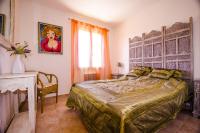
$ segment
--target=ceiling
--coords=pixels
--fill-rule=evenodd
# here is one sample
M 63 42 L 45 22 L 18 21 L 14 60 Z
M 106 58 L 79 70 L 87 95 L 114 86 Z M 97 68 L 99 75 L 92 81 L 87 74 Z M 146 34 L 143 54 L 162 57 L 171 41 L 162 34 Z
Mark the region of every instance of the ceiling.
M 41 1 L 52 2 L 54 6 L 55 4 L 59 5 L 69 10 L 80 14 L 86 16 L 91 17 L 104 22 L 107 23 L 114 24 L 122 22 L 124 20 L 131 15 L 131 16 L 138 13 L 140 11 L 147 6 L 148 6 L 158 0 L 52 0 L 54 1 L 48 0 L 37 0 L 41 2 Z
M 64 5 L 69 9 L 73 11 L 89 17 L 92 17 L 108 23 L 118 23 L 122 21 L 126 18 L 131 14 L 137 13 L 140 10 L 146 5 L 148 5 L 153 2 L 152 1 L 152 0 L 57 0 L 60 2 Z

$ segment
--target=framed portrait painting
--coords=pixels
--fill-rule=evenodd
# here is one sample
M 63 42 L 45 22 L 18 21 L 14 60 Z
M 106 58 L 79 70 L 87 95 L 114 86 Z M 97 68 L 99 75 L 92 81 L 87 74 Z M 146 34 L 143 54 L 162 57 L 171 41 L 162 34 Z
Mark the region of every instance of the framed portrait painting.
M 58 54 L 62 54 L 63 45 L 62 42 L 63 35 L 62 34 L 62 27 L 60 26 L 58 26 L 50 24 L 39 22 L 38 23 L 38 47 L 39 53 L 43 53 Z
M 4 35 L 5 33 L 5 15 L 4 14 L 0 14 L 0 34 Z

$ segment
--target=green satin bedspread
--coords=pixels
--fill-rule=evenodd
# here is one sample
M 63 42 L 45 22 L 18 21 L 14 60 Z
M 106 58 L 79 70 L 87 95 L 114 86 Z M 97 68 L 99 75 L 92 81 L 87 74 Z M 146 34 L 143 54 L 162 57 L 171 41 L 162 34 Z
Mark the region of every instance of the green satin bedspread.
M 67 101 L 66 105 L 71 108 L 76 108 L 80 110 L 83 121 L 86 126 L 91 133 L 150 133 L 155 132 L 164 124 L 170 120 L 174 119 L 177 113 L 181 108 L 188 94 L 188 90 L 187 86 L 185 82 L 181 80 L 176 80 L 175 78 L 171 78 L 168 80 L 155 78 L 151 78 L 146 76 L 135 79 L 129 79 L 125 78 L 120 80 L 96 81 L 83 82 L 72 86 L 69 97 Z

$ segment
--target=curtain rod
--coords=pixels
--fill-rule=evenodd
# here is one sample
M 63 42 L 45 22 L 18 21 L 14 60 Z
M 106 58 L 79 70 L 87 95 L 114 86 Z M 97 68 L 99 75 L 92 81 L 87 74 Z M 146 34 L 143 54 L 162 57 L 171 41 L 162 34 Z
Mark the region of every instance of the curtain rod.
M 106 30 L 109 31 L 109 29 L 107 29 L 107 28 L 96 25 L 88 23 L 89 22 L 85 22 L 81 20 L 81 21 L 76 19 L 70 18 L 67 19 L 69 20 L 73 20 L 78 21 L 84 23 L 85 23 L 92 26 L 101 28 Z

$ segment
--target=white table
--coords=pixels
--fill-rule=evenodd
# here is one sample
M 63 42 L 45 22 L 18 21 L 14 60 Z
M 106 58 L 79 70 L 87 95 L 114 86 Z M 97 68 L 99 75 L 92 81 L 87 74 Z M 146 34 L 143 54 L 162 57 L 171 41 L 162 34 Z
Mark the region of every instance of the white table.
M 28 90 L 28 107 L 29 109 L 27 117 L 26 117 L 20 113 L 18 114 L 17 112 L 16 117 L 16 121 L 14 117 L 15 124 L 16 122 L 18 126 L 19 127 L 19 122 L 17 122 L 17 120 L 21 120 L 18 118 L 23 117 L 23 121 L 20 121 L 22 125 L 28 125 L 25 127 L 26 129 L 23 128 L 23 130 L 27 132 L 27 131 L 31 133 L 35 133 L 36 119 L 36 104 L 37 104 L 36 100 L 36 96 L 37 92 L 36 85 L 37 72 L 26 72 L 22 74 L 6 74 L 0 75 L 0 93 L 4 93 L 8 91 L 15 92 L 13 91 L 20 90 Z M 20 128 L 18 128 L 20 130 L 13 129 L 15 133 L 18 132 L 16 131 L 22 132 Z M 12 122 L 11 124 L 12 128 L 15 128 L 15 125 L 12 125 Z M 8 132 L 12 132 L 12 130 L 9 131 L 9 128 L 8 131 Z M 24 122 L 28 122 L 28 124 L 26 123 Z M 25 114 L 27 113 L 22 113 Z M 27 120 L 24 120 L 25 119 Z

